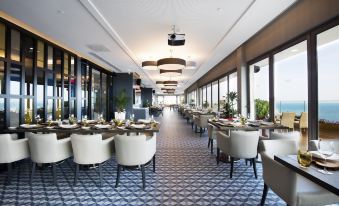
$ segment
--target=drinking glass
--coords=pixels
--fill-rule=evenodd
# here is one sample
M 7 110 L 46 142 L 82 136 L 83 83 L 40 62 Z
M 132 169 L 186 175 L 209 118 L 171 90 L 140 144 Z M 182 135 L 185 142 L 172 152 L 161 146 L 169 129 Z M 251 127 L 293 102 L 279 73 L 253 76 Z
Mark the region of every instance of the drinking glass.
M 319 140 L 318 145 L 318 150 L 324 158 L 325 163 L 326 165 L 327 158 L 331 157 L 334 153 L 334 143 L 330 141 L 331 142 L 325 143 L 326 142 L 320 143 L 323 141 Z M 318 170 L 318 171 L 324 174 L 334 174 L 328 171 L 327 171 L 326 166 L 325 165 L 323 170 Z
M 312 155 L 311 153 L 307 151 L 303 151 L 299 149 L 298 152 L 297 158 L 298 162 L 301 167 L 306 168 L 310 166 L 312 162 Z

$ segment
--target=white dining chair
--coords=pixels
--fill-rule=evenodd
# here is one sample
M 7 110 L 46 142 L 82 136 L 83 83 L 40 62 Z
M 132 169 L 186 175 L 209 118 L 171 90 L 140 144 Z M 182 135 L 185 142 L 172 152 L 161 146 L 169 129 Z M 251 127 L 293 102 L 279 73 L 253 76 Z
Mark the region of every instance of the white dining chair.
M 72 156 L 71 139 L 69 138 L 65 138 L 58 141 L 57 136 L 55 133 L 44 134 L 40 134 L 28 133 L 28 141 L 31 154 L 31 159 L 33 163 L 32 165 L 31 182 L 32 183 L 36 168 L 36 164 L 45 164 L 47 163 L 52 165 L 53 181 L 54 185 L 57 185 L 56 177 L 57 175 L 56 167 L 58 162 L 62 161 Z
M 106 138 L 108 139 L 103 140 L 101 134 L 88 135 L 72 134 L 71 137 L 71 142 L 73 150 L 74 162 L 76 166 L 74 178 L 74 185 L 76 185 L 78 179 L 79 171 L 79 165 L 91 165 L 98 164 L 99 166 L 100 186 L 102 186 L 102 164 L 112 158 L 113 154 L 114 141 L 114 137 Z
M 12 168 L 12 163 L 20 160 L 28 158 L 30 155 L 28 144 L 28 140 L 27 138 L 19 139 L 17 138 L 17 134 L 0 134 L 0 164 L 7 164 L 7 172 L 8 170 L 7 179 L 7 184 L 11 184 Z
M 217 163 L 219 163 L 220 150 L 222 147 L 222 150 L 225 154 L 230 156 L 231 165 L 230 174 L 230 178 L 232 178 L 233 174 L 234 159 L 236 158 L 241 159 L 250 160 L 253 166 L 255 178 L 257 178 L 256 164 L 256 160 L 259 137 L 259 131 L 230 131 L 230 136 L 228 136 L 224 133 L 218 131 L 217 144 L 218 148 L 217 149 Z
M 330 141 L 333 145 L 333 148 L 335 153 L 339 154 L 339 139 L 325 139 L 321 140 L 311 140 L 309 143 L 309 148 L 311 151 L 315 151 L 319 150 L 319 143 L 321 148 L 322 146 L 326 151 L 326 149 L 330 149 Z
M 208 126 L 208 119 L 210 119 L 214 117 L 214 115 L 201 114 L 203 115 L 198 115 L 196 121 L 195 119 L 196 123 L 195 121 L 196 126 L 200 128 L 200 137 L 201 137 L 203 133 Z
M 146 182 L 145 177 L 145 164 L 152 160 L 153 160 L 153 172 L 155 172 L 155 164 L 156 142 L 156 134 L 150 137 L 143 135 L 134 136 L 120 135 L 116 135 L 114 138 L 116 152 L 117 170 L 117 174 L 116 183 L 115 187 L 117 188 L 119 183 L 121 169 L 125 166 L 140 166 L 142 175 L 142 182 L 143 186 L 142 187 L 144 191 Z
M 213 154 L 213 141 L 216 140 L 217 136 L 218 129 L 214 126 L 212 124 L 208 124 L 207 131 L 208 129 L 208 149 L 210 146 L 211 154 Z
M 334 204 L 339 202 L 339 197 L 300 175 L 274 160 L 274 155 L 297 155 L 298 145 L 296 141 L 289 139 L 280 139 L 276 140 L 264 140 L 260 142 L 264 150 L 261 153 L 263 169 L 264 188 L 261 201 L 261 205 L 264 205 L 269 188 L 289 205 L 294 206 L 306 206 Z

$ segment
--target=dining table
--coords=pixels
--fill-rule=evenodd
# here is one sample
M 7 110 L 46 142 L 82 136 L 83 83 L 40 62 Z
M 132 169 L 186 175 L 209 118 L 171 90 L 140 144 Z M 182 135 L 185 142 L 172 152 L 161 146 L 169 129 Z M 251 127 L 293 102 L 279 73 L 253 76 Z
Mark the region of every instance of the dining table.
M 239 122 L 230 121 L 217 119 L 210 119 L 209 118 L 208 123 L 215 127 L 220 131 L 239 130 L 250 131 L 265 130 L 269 130 L 271 131 L 276 129 L 280 129 L 284 130 L 289 128 L 283 125 L 271 122 L 259 121 L 253 121 L 242 124 Z
M 339 170 L 333 170 L 329 171 L 333 174 L 324 174 L 320 172 L 319 173 L 319 168 L 313 163 L 308 167 L 307 168 L 303 167 L 300 166 L 297 160 L 297 155 L 275 155 L 273 159 L 290 169 L 322 187 L 331 192 L 339 196 Z

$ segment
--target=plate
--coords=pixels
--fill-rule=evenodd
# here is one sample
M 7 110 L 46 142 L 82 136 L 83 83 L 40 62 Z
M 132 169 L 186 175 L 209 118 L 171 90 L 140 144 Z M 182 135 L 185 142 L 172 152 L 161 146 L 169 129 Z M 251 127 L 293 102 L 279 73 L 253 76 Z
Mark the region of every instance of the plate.
M 70 125 L 63 124 L 59 125 L 60 128 L 67 129 L 73 129 L 78 127 L 78 125 L 74 124 L 75 125 Z
M 149 124 L 151 121 L 152 120 L 140 119 L 137 121 L 140 123 Z
M 262 125 L 271 126 L 275 124 L 272 122 L 266 122 L 265 121 L 261 122 Z
M 133 124 L 129 126 L 132 128 L 141 129 L 145 128 L 146 125 L 142 124 Z
M 123 130 L 126 128 L 122 126 L 118 126 L 117 128 Z
M 35 128 L 38 126 L 35 124 L 24 124 L 20 125 L 20 127 L 28 129 L 31 128 Z
M 44 128 L 49 129 L 54 129 L 54 126 L 47 126 Z
M 106 124 L 108 125 L 102 125 L 98 124 L 93 126 L 98 129 L 107 129 L 111 128 L 111 125 Z
M 12 130 L 17 129 L 17 127 L 8 127 L 8 129 Z
M 82 129 L 88 130 L 92 127 L 84 127 L 83 125 Z

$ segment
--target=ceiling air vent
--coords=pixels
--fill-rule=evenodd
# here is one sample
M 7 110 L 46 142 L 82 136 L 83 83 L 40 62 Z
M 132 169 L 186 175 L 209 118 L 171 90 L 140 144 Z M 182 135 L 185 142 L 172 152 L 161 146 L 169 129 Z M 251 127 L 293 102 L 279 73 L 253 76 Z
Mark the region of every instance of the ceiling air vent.
M 106 47 L 104 45 L 98 44 L 90 44 L 85 46 L 87 46 L 87 47 L 93 51 L 98 52 L 109 52 L 110 50 Z

